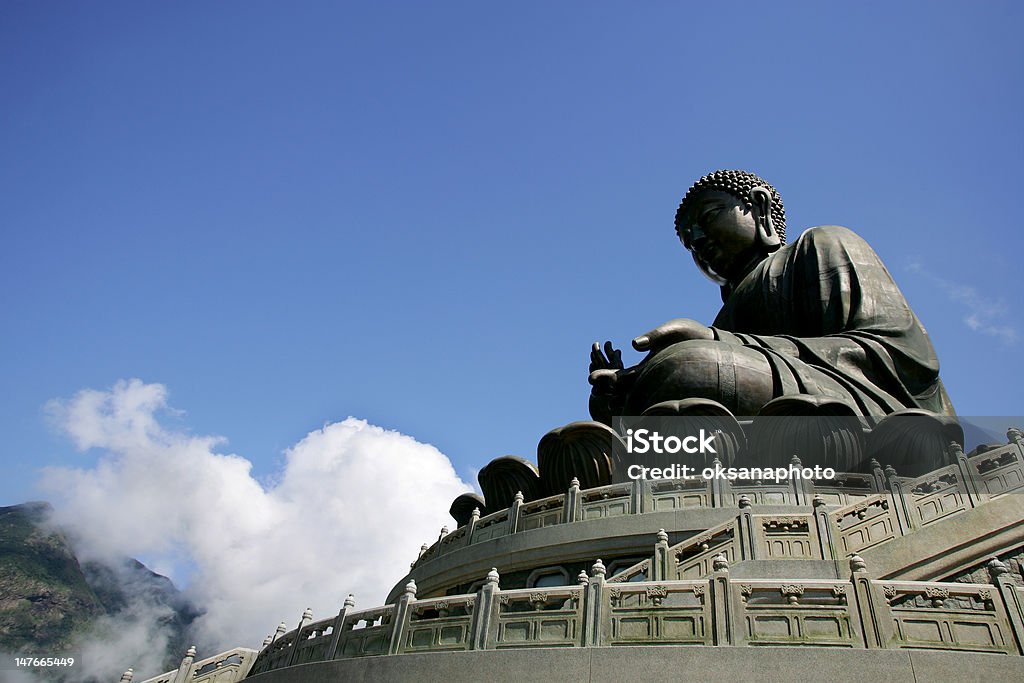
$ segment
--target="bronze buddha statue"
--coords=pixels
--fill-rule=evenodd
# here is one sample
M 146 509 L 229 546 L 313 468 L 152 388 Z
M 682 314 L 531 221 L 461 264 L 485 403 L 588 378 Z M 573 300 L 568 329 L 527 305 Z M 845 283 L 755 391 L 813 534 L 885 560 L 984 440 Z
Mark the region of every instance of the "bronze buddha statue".
M 882 416 L 908 409 L 922 409 L 941 415 L 955 415 L 940 379 L 938 360 L 928 336 L 880 259 L 864 240 L 846 228 L 835 226 L 814 227 L 787 245 L 782 200 L 775 188 L 751 172 L 723 170 L 701 177 L 684 196 L 675 217 L 676 232 L 702 271 L 721 287 L 723 307 L 710 327 L 686 318 L 673 319 L 632 340 L 635 349 L 649 353 L 638 365 L 625 369 L 611 342 L 592 346 L 589 382 L 592 386 L 590 409 L 593 418 L 608 425 L 616 415 L 640 415 L 665 402 L 696 398 L 718 402 L 735 415 L 761 415 L 767 403 L 785 398 L 791 415 L 824 402 L 845 406 L 851 415 Z

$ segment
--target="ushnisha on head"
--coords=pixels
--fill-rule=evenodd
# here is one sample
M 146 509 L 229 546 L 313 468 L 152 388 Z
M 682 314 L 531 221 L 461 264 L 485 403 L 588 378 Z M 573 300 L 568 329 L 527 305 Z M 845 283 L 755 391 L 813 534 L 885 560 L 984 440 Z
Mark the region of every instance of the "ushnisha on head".
M 785 243 L 785 215 L 781 198 L 776 189 L 757 175 L 741 170 L 719 170 L 702 177 L 686 193 L 676 213 L 675 224 L 677 234 L 702 271 L 719 285 L 735 284 L 758 263 Z

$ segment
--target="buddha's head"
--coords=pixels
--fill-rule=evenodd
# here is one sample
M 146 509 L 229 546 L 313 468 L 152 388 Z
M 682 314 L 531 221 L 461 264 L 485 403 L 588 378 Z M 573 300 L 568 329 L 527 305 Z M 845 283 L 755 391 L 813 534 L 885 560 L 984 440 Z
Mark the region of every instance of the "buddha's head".
M 682 200 L 675 217 L 676 231 L 684 245 L 691 253 L 700 270 L 722 287 L 735 285 L 758 263 L 785 243 L 785 215 L 781 198 L 774 187 L 755 174 L 736 170 L 720 170 L 704 176 L 691 187 Z

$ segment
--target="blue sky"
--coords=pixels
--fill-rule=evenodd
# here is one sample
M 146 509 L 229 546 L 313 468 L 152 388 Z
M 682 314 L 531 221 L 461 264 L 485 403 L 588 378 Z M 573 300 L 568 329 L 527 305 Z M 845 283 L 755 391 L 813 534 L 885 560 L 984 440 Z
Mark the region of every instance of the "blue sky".
M 628 348 L 629 339 L 673 317 L 712 321 L 720 300 L 674 237 L 671 220 L 681 195 L 698 176 L 717 168 L 746 168 L 772 180 L 785 200 L 790 235 L 819 224 L 844 224 L 866 237 L 887 264 L 932 336 L 952 400 L 962 415 L 1021 415 L 1022 289 L 1020 207 L 1022 168 L 1021 6 L 1017 3 L 583 3 L 71 3 L 4 2 L 0 7 L 0 386 L 1 506 L 38 498 L 39 467 L 91 467 L 102 451 L 81 452 L 47 419 L 47 403 L 136 378 L 168 388 L 164 422 L 180 432 L 226 437 L 218 452 L 241 454 L 263 482 L 279 477 L 284 451 L 318 428 L 353 416 L 438 447 L 465 479 L 499 454 L 533 456 L 546 430 L 587 416 L 589 345 L 600 338 Z

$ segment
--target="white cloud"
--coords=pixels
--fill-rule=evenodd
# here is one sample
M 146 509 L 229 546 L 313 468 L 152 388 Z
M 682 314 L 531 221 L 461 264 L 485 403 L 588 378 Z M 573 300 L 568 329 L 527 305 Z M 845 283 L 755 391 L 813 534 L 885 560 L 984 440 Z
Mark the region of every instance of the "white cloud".
M 909 267 L 909 271 L 922 276 L 946 293 L 950 301 L 960 304 L 967 309 L 967 313 L 962 319 L 965 325 L 973 331 L 996 338 L 1008 345 L 1016 343 L 1020 337 L 1016 329 L 1006 322 L 1009 311 L 1004 301 L 991 298 L 983 295 L 974 287 L 953 282 L 930 273 L 920 262 L 912 262 Z
M 100 617 L 93 625 L 94 629 L 89 638 L 75 645 L 82 664 L 69 671 L 69 678 L 74 681 L 90 681 L 100 678 L 115 682 L 126 669 L 133 668 L 135 672 L 145 675 L 149 672 L 156 674 L 162 673 L 164 656 L 172 634 L 166 622 L 174 616 L 170 607 L 155 604 L 140 594 L 129 595 L 129 604 L 115 615 Z
M 421 543 L 436 536 L 453 498 L 472 488 L 459 478 L 447 457 L 432 446 L 351 417 L 312 432 L 285 453 L 285 465 L 272 484 L 264 487 L 251 476 L 251 463 L 238 455 L 216 452 L 223 439 L 194 435 L 162 425 L 158 416 L 167 409 L 165 387 L 134 380 L 119 382 L 109 391 L 84 390 L 70 400 L 51 403 L 50 412 L 78 447 L 104 451 L 94 467 L 88 469 L 50 468 L 43 471 L 41 485 L 55 506 L 57 522 L 72 530 L 82 553 L 99 559 L 122 555 L 144 558 L 154 569 L 167 571 L 180 584 L 188 567 L 186 595 L 207 612 L 195 622 L 196 638 L 212 647 L 258 646 L 283 618 L 291 629 L 305 607 L 312 607 L 315 620 L 335 614 L 347 593 L 356 593 L 358 606 L 381 605 L 389 589 L 405 574 Z M 132 663 L 128 643 L 115 678 Z

